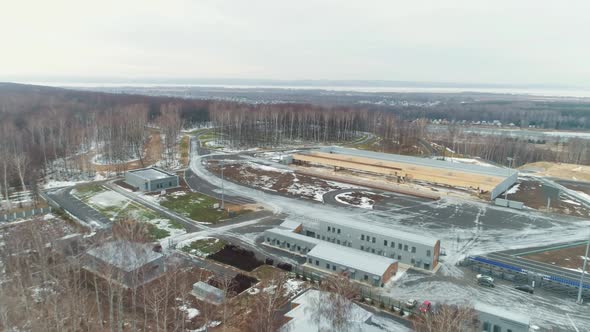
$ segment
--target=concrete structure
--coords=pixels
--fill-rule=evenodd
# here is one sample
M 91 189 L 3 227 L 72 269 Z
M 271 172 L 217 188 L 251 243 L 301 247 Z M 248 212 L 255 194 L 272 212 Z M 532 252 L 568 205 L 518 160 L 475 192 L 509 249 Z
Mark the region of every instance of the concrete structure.
M 222 290 L 215 287 L 204 282 L 200 281 L 192 285 L 193 286 L 191 294 L 195 296 L 197 299 L 217 305 L 221 304 L 224 298 L 224 294 Z
M 528 332 L 530 328 L 530 321 L 529 317 L 515 313 L 511 311 L 497 307 L 492 306 L 482 303 L 476 303 L 475 308 L 478 313 L 480 326 L 480 331 L 491 332 Z
M 385 257 L 373 255 L 359 250 L 335 245 L 328 243 L 320 243 L 307 253 L 307 263 L 313 267 L 335 273 L 344 273 L 351 279 L 364 282 L 378 287 L 382 287 L 393 276 L 397 273 L 398 267 L 398 262 L 393 259 Z
M 85 255 L 83 267 L 88 271 L 115 282 L 129 288 L 135 288 L 158 278 L 166 271 L 164 261 L 164 256 L 153 250 L 153 246 L 149 244 L 133 242 L 122 240 L 118 240 L 105 243 L 98 247 L 88 250 Z
M 306 165 L 313 164 L 360 172 L 383 175 L 392 180 L 400 182 L 415 181 L 421 181 L 431 183 L 436 185 L 470 189 L 482 194 L 487 194 L 492 200 L 516 183 L 518 175 L 517 170 L 495 167 L 490 167 L 461 163 L 456 163 L 439 160 L 374 152 L 336 147 L 328 147 L 310 151 L 293 154 L 293 163 Z
M 128 171 L 125 174 L 125 182 L 131 186 L 145 192 L 151 192 L 174 188 L 179 186 L 179 178 L 176 174 L 170 173 L 154 167 L 147 168 Z

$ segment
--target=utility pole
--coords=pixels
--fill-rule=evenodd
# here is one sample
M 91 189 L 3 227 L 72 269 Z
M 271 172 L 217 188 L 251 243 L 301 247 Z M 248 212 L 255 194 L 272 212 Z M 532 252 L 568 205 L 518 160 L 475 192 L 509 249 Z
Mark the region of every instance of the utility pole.
M 585 255 L 583 258 L 583 264 L 582 271 L 580 279 L 579 289 L 578 293 L 577 302 L 578 304 L 582 304 L 582 294 L 584 278 L 586 272 L 588 257 L 590 245 L 590 233 L 589 236 L 586 248 Z
M 221 197 L 221 209 L 224 210 L 224 161 L 223 158 L 220 162 L 221 168 L 221 190 L 222 188 Z

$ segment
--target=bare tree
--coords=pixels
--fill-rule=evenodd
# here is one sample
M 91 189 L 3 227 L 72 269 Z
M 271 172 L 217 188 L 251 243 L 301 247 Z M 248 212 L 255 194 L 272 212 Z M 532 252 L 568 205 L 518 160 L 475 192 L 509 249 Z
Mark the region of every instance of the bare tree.
M 430 312 L 417 316 L 414 325 L 414 329 L 419 332 L 454 332 L 458 331 L 467 332 L 474 332 L 478 330 L 479 325 L 475 309 L 468 305 L 455 305 L 443 304 L 436 307 L 433 312 Z
M 269 280 L 262 283 L 259 288 L 263 290 L 253 296 L 251 307 L 251 311 L 248 316 L 248 322 L 247 327 L 248 331 L 257 332 L 271 332 L 278 331 L 282 323 L 279 309 L 288 302 L 287 290 L 284 288 L 287 280 L 287 275 L 283 273 L 277 273 Z

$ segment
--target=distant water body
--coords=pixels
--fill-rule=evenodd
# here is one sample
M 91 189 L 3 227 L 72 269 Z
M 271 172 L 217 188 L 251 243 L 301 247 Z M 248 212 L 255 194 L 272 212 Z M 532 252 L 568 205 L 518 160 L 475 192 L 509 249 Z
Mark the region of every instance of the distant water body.
M 287 85 L 275 84 L 271 85 L 243 84 L 187 84 L 165 83 L 98 83 L 86 82 L 82 83 L 76 82 L 23 82 L 21 83 L 68 88 L 82 88 L 87 89 L 98 88 L 155 88 L 159 87 L 164 88 L 195 88 L 199 87 L 206 88 L 249 89 L 279 89 L 302 90 L 321 90 L 343 92 L 349 91 L 353 92 L 376 93 L 451 93 L 472 92 L 501 94 L 526 95 L 544 97 L 559 97 L 590 98 L 590 90 L 574 89 L 513 88 L 509 87 L 479 87 L 475 86 L 461 87 L 410 86 L 406 87 L 400 86 L 358 86 L 338 85 L 334 86 L 322 85 Z

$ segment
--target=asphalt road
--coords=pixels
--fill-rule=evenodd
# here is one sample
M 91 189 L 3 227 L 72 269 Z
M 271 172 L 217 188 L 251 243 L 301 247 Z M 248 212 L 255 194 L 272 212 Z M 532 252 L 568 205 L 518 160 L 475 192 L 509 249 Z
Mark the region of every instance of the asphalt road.
M 42 195 L 45 195 L 51 202 L 51 200 L 78 219 L 85 223 L 94 227 L 105 228 L 109 227 L 112 222 L 98 211 L 92 208 L 75 197 L 71 194 L 71 190 L 75 187 L 69 187 L 67 188 L 62 188 L 45 191 Z

